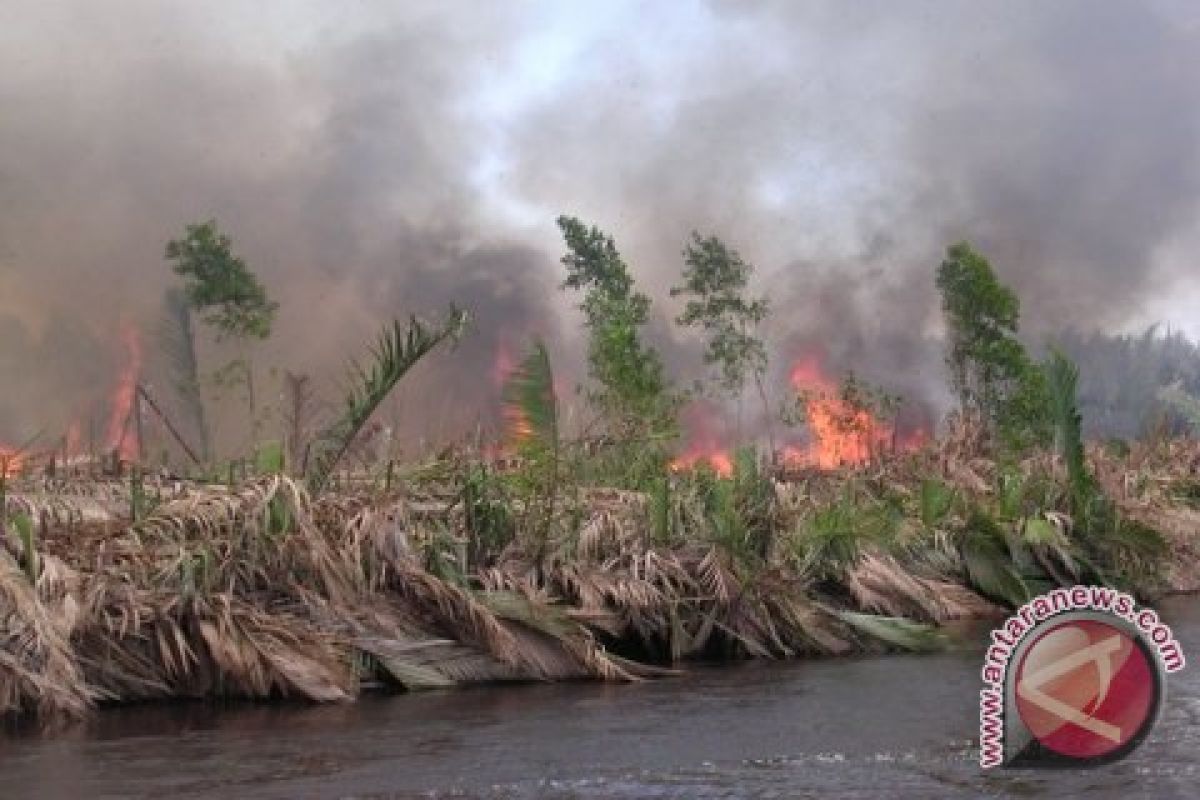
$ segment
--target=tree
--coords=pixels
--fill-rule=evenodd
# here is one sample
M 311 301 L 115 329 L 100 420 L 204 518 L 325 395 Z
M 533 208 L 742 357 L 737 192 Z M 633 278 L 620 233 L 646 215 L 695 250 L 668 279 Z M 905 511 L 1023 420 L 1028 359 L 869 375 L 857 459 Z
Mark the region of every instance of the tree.
M 768 360 L 764 343 L 754 334 L 769 312 L 766 297 L 747 299 L 746 290 L 754 268 L 716 236 L 702 237 L 694 231 L 690 242 L 683 251 L 684 263 L 683 284 L 671 289 L 671 297 L 683 296 L 689 298 L 682 313 L 675 319 L 678 325 L 701 329 L 708 337 L 703 357 L 706 364 L 719 367 L 719 384 L 740 402 L 747 379 L 753 378 L 763 404 L 772 452 L 774 448 L 773 436 L 770 431 L 770 413 L 763 382 Z
M 168 241 L 164 254 L 176 275 L 184 279 L 183 291 L 190 308 L 202 314 L 204 323 L 215 329 L 217 341 L 234 340 L 243 348 L 243 354 L 217 370 L 213 377 L 218 386 L 238 379 L 246 388 L 252 433 L 257 432 L 258 424 L 254 384 L 254 370 L 244 350 L 253 341 L 268 338 L 278 305 L 268 298 L 265 288 L 243 260 L 233 253 L 231 239 L 219 230 L 214 219 L 203 223 L 186 225 L 183 238 Z
M 1020 310 L 1017 295 L 998 280 L 989 262 L 965 241 L 950 247 L 937 272 L 936 284 L 941 293 L 949 340 L 947 360 L 962 415 L 978 417 L 992 435 L 998 433 L 1010 444 L 1019 448 L 1029 444 L 1031 438 L 1045 432 L 1047 400 L 1044 374 L 1031 361 L 1017 336 Z
M 612 238 L 594 226 L 589 228 L 577 219 L 563 216 L 557 220 L 569 251 L 561 260 L 568 272 L 561 288 L 583 291 L 584 298 L 579 307 L 584 313 L 589 334 L 588 355 L 589 373 L 596 386 L 590 397 L 606 416 L 615 433 L 624 437 L 666 432 L 673 427 L 675 401 L 670 392 L 658 353 L 641 341 L 641 330 L 648 320 L 650 301 L 646 295 L 635 290 L 633 279 Z
M 234 255 L 230 238 L 219 231 L 214 219 L 203 223 L 187 225 L 183 238 L 167 242 L 166 258 L 173 263 L 173 271 L 185 280 L 184 292 L 193 309 L 205 314 L 204 322 L 215 328 L 221 338 L 264 339 L 268 336 L 278 305 L 268 299 L 265 289 L 241 258 Z

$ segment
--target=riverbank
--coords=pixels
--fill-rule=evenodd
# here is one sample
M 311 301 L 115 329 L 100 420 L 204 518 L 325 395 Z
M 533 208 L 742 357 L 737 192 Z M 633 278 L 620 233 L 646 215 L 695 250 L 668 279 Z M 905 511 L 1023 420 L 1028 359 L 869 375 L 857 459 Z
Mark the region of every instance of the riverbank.
M 688 678 L 623 685 L 585 683 L 508 686 L 390 698 L 373 696 L 351 705 L 170 703 L 111 709 L 75 726 L 67 734 L 0 735 L 0 770 L 6 778 L 5 800 L 49 800 L 159 798 L 270 800 L 317 797 L 643 800 L 761 798 L 805 796 L 933 798 L 1108 796 L 1191 799 L 1198 776 L 1194 755 L 1200 742 L 1200 671 L 1189 668 L 1169 677 L 1167 702 L 1150 738 L 1129 757 L 1100 771 L 981 771 L 972 741 L 978 729 L 979 668 L 987 623 L 963 635 L 963 647 L 932 655 L 749 663 L 689 668 Z M 1189 654 L 1200 651 L 1200 602 L 1180 597 L 1155 604 Z
M 726 479 L 703 471 L 677 474 L 650 493 L 574 485 L 546 504 L 523 476 L 498 474 L 477 464 L 441 463 L 408 472 L 387 491 L 327 492 L 315 498 L 284 476 L 265 476 L 237 487 L 155 484 L 135 487 L 138 499 L 116 484 L 31 481 L 10 487 L 5 503 L 10 519 L 23 514 L 0 553 L 0 715 L 34 715 L 46 720 L 77 719 L 102 704 L 180 697 L 295 697 L 331 703 L 352 701 L 367 685 L 410 691 L 503 681 L 642 680 L 691 659 L 787 658 L 937 648 L 937 626 L 951 619 L 994 614 L 1055 583 L 1106 580 L 1149 594 L 1198 588 L 1197 444 L 1183 441 L 1089 450 L 1089 468 L 1120 514 L 1110 530 L 1079 531 L 1068 514 L 1063 467 L 1048 453 L 1008 466 L 959 456 L 944 446 L 854 470 L 774 475 L 747 462 Z M 155 507 L 134 523 L 122 510 Z

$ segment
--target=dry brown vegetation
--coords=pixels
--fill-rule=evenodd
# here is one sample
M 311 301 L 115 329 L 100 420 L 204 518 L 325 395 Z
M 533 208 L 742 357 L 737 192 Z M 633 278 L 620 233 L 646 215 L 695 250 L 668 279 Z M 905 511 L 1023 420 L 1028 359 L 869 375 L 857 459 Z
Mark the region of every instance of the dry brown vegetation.
M 1196 588 L 1200 446 L 1181 441 L 1135 446 L 1128 454 L 1091 447 L 1088 465 L 1124 517 L 1161 534 L 1169 551 L 1155 550 L 1156 538 L 1090 544 L 1063 509 L 1061 463 L 1049 454 L 1006 466 L 960 454 L 953 443 L 858 470 L 755 477 L 745 496 L 746 476 L 723 479 L 704 473 L 675 475 L 661 495 L 579 486 L 542 517 L 534 495 L 475 464 L 443 464 L 409 476 L 392 491 L 330 492 L 315 498 L 284 475 L 268 475 L 236 487 L 165 484 L 147 488 L 159 501 L 151 513 L 131 524 L 128 483 L 14 479 L 5 498 L 7 516 L 24 520 L 25 535 L 8 535 L 0 548 L 0 714 L 75 719 L 99 703 L 173 697 L 297 697 L 320 702 L 348 702 L 365 686 L 383 685 L 412 690 L 494 681 L 590 678 L 624 681 L 647 678 L 687 658 L 780 657 L 924 648 L 937 642 L 936 625 L 956 617 L 995 613 L 1044 581 L 1087 581 L 1095 571 L 1143 591 Z M 486 505 L 465 488 L 467 473 L 490 482 L 496 498 Z M 482 512 L 507 519 L 508 535 L 496 540 Z M 1166 562 L 1165 584 L 1155 565 Z

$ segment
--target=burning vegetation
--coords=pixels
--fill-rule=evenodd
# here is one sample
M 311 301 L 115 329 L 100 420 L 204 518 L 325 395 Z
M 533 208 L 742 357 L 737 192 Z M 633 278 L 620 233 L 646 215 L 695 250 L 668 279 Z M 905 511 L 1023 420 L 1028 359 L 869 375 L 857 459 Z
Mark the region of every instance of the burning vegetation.
M 636 287 L 614 241 L 598 229 L 562 217 L 567 289 L 578 293 L 588 339 L 585 423 L 569 431 L 550 351 L 538 340 L 521 350 L 501 338 L 491 376 L 500 430 L 418 462 L 371 450 L 383 402 L 415 365 L 467 336 L 467 315 L 453 308 L 441 320 L 390 324 L 353 376 L 343 404 L 323 420 L 308 413 L 307 381 L 291 375 L 280 443 L 255 437 L 252 458 L 220 458 L 210 440 L 196 342 L 202 329 L 237 346 L 238 357 L 217 371 L 242 389 L 251 433 L 263 436 L 251 346 L 269 335 L 275 305 L 214 224 L 192 226 L 166 251 L 186 289 L 168 297 L 178 422 L 144 386 L 144 343 L 131 325 L 121 328 L 124 362 L 107 406 L 103 459 L 72 424 L 57 446 L 0 447 L 0 713 L 76 718 L 101 703 L 186 696 L 302 697 L 319 703 L 350 700 L 366 685 L 412 690 L 491 681 L 590 678 L 628 681 L 666 674 L 688 658 L 765 658 L 929 649 L 943 641 L 942 622 L 1016 606 L 1046 586 L 1109 582 L 1145 595 L 1171 588 L 1200 588 L 1195 531 L 1200 528 L 1200 450 L 1191 438 L 1085 445 L 1077 401 L 1078 369 L 1060 353 L 1035 362 L 1016 339 L 1018 306 L 983 258 L 964 244 L 950 248 L 936 275 L 950 332 L 947 358 L 959 404 L 942 432 L 898 423 L 901 399 L 849 372 L 838 379 L 816 353 L 788 363 L 785 400 L 777 403 L 759 327 L 770 312 L 766 300 L 747 295 L 751 267 L 716 237 L 692 237 L 677 295 L 687 299 L 678 322 L 703 336 L 710 379 L 687 393 L 677 389 L 656 350 L 642 339 L 651 300 Z M 180 450 L 170 475 L 154 469 L 147 454 L 152 439 Z

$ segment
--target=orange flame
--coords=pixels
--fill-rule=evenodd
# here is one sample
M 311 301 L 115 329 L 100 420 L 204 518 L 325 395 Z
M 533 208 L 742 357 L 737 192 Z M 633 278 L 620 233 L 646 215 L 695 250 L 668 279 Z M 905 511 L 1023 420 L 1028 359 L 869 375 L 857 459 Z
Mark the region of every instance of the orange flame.
M 106 438 L 110 449 L 117 450 L 122 459 L 133 460 L 137 457 L 139 447 L 136 430 L 132 418 L 135 409 L 136 393 L 142 365 L 142 347 L 137 329 L 129 322 L 121 322 L 121 338 L 125 353 L 125 362 L 122 368 L 112 397 Z
M 511 455 L 515 448 L 532 437 L 534 433 L 532 425 L 521 407 L 505 399 L 504 395 L 507 385 L 518 368 L 517 360 L 513 354 L 508 336 L 502 335 L 498 341 L 491 371 L 491 376 L 495 389 L 501 395 L 500 410 L 502 422 L 502 444 L 485 447 L 485 455 L 490 458 L 503 458 Z
M 867 410 L 846 401 L 841 395 L 835 382 L 826 375 L 818 358 L 814 356 L 806 356 L 795 363 L 790 375 L 792 387 L 804 396 L 804 413 L 812 440 L 807 447 L 795 446 L 785 447 L 782 454 L 784 463 L 799 466 L 813 466 L 823 469 L 859 466 L 870 461 L 873 455 L 892 440 L 892 426 L 878 420 Z
M 0 446 L 0 475 L 7 478 L 16 477 L 20 474 L 24 466 L 26 456 L 14 449 Z
M 498 389 L 502 389 L 517 367 L 516 361 L 507 338 L 502 336 L 497 343 L 496 349 L 491 372 L 491 376 L 494 386 Z
M 715 414 L 707 404 L 695 403 L 684 410 L 682 422 L 687 433 L 687 445 L 682 453 L 669 463 L 669 468 L 675 472 L 694 469 L 706 464 L 720 477 L 730 477 L 733 473 L 733 460 L 727 448 L 722 446 L 716 433 Z

